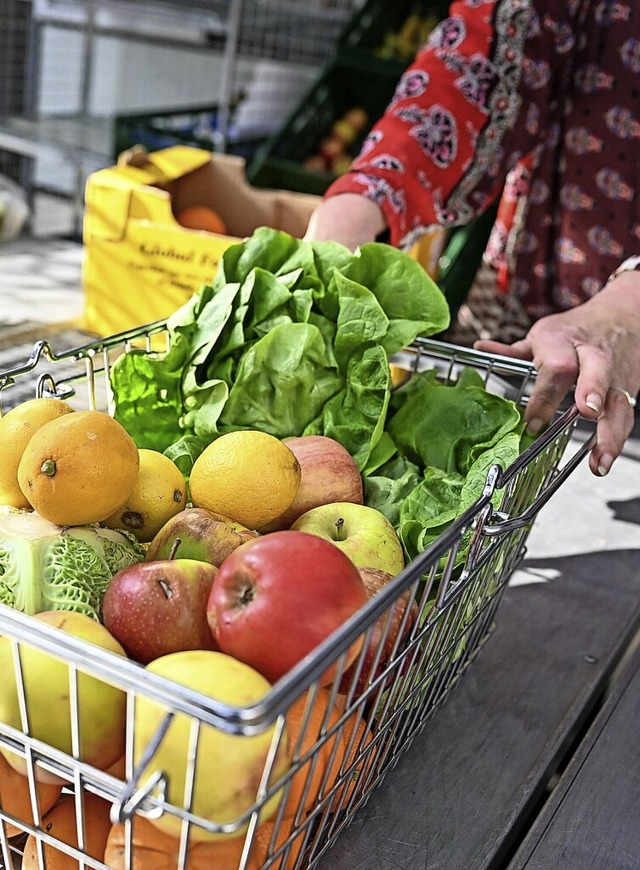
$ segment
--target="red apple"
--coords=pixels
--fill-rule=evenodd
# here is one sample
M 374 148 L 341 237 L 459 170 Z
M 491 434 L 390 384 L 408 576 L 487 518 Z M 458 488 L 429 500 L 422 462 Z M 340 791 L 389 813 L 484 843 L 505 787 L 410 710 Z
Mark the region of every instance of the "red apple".
M 287 530 L 268 534 L 240 546 L 222 564 L 212 586 L 207 609 L 210 629 L 220 650 L 259 670 L 270 682 L 275 682 L 311 652 L 347 619 L 359 610 L 369 598 L 358 570 L 348 557 L 330 542 L 314 535 Z M 361 636 L 347 651 L 345 668 L 351 664 L 364 644 Z M 327 685 L 334 677 L 338 666 L 335 662 L 322 675 L 321 682 Z
M 312 154 L 303 161 L 304 168 L 313 172 L 324 172 L 328 169 L 326 159 L 319 154 Z
M 344 145 L 340 138 L 339 138 L 333 134 L 329 134 L 322 139 L 318 147 L 318 153 L 326 160 L 329 165 L 340 155 L 344 153 Z
M 284 441 L 295 455 L 301 467 L 301 481 L 294 500 L 287 510 L 268 527 L 268 531 L 287 529 L 304 513 L 318 506 L 337 502 L 363 504 L 363 482 L 358 466 L 347 450 L 337 441 L 327 436 L 315 435 L 290 437 Z
M 187 559 L 174 559 L 139 563 L 121 569 L 110 582 L 103 598 L 103 624 L 124 648 L 130 658 L 145 664 L 169 653 L 190 650 L 216 649 L 207 621 L 206 608 L 209 594 L 218 568 L 210 563 Z
M 358 676 L 355 691 L 355 696 L 361 695 L 370 683 L 382 674 L 397 647 L 408 634 L 418 615 L 418 606 L 415 600 L 411 600 L 411 591 L 407 590 L 391 605 L 391 618 L 387 610 L 373 625 Z M 373 597 L 388 584 L 394 575 L 376 568 L 362 567 L 359 571 L 369 597 Z M 339 690 L 345 695 L 349 690 L 360 660 L 357 661 L 343 675 Z M 409 613 L 405 619 L 406 608 L 409 607 Z M 382 651 L 378 651 L 382 644 Z

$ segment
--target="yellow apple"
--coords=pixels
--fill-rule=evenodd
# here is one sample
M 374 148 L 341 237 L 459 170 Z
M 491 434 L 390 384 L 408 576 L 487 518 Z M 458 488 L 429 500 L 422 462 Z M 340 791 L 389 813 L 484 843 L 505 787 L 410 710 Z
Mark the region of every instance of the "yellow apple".
M 250 735 L 236 734 L 205 723 L 201 725 L 194 778 L 192 812 L 201 818 L 218 825 L 232 825 L 254 804 L 274 737 L 275 723 L 259 733 Z M 253 668 L 223 653 L 205 650 L 172 653 L 155 660 L 147 666 L 147 671 L 165 677 L 202 695 L 233 707 L 248 707 L 264 698 L 270 689 L 270 683 Z M 176 712 L 164 738 L 146 766 L 148 773 L 160 770 L 167 776 L 167 801 L 174 806 L 183 808 L 193 719 L 185 714 Z M 137 766 L 152 737 L 168 711 L 165 705 L 146 697 L 140 697 L 136 702 L 135 722 L 134 761 Z M 272 784 L 288 770 L 291 761 L 285 733 L 278 745 L 273 769 Z M 182 820 L 176 815 L 167 812 L 149 821 L 167 834 L 179 837 Z M 198 841 L 236 837 L 246 829 L 246 824 L 229 834 L 209 831 L 194 824 L 191 830 L 191 840 Z M 281 795 L 280 790 L 266 802 L 259 818 L 262 823 L 276 812 Z
M 72 710 L 70 698 L 69 666 L 65 661 L 26 644 L 20 644 L 20 653 L 30 735 L 67 754 L 72 754 Z M 123 691 L 89 674 L 78 671 L 77 679 L 79 714 L 80 759 L 100 769 L 105 769 L 124 753 L 126 696 Z M 125 655 L 124 650 L 103 625 L 84 614 L 66 611 L 44 611 L 33 618 L 121 656 Z M 0 721 L 20 730 L 22 725 L 13 656 L 13 645 L 9 637 L 3 635 L 0 639 Z M 1 749 L 8 763 L 21 774 L 26 771 L 24 759 L 17 753 Z M 61 782 L 60 778 L 38 766 L 35 777 L 42 782 Z

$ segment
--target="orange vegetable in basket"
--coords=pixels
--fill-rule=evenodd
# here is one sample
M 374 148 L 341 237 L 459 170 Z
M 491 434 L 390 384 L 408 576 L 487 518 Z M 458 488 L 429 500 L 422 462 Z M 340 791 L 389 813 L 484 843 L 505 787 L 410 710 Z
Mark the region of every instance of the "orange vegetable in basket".
M 29 824 L 34 823 L 30 797 L 29 782 L 26 776 L 15 771 L 0 754 L 0 801 L 5 812 Z M 62 788 L 61 784 L 36 783 L 38 798 L 41 817 L 50 810 L 59 798 Z M 21 829 L 16 826 L 6 823 L 7 836 L 11 837 L 23 833 Z
M 186 228 L 205 231 L 223 235 L 227 235 L 227 228 L 226 223 L 219 213 L 208 206 L 200 205 L 193 205 L 184 208 L 177 212 L 176 217 L 179 224 Z
M 301 805 L 305 811 L 313 806 L 322 790 L 323 795 L 335 781 L 344 757 L 344 747 L 340 737 L 337 733 L 317 749 L 292 777 L 284 810 L 284 818 L 293 818 Z M 319 689 L 311 707 L 307 713 L 307 692 L 292 705 L 287 716 L 287 724 L 290 748 L 296 759 L 308 754 L 323 732 L 327 731 L 337 722 L 338 714 L 335 709 L 329 709 L 331 701 L 330 693 L 325 689 Z M 327 773 L 330 764 L 331 768 Z M 332 757 L 337 742 L 337 746 Z
M 111 824 L 109 816 L 111 804 L 93 793 L 84 792 L 82 796 L 83 801 L 84 833 L 85 840 L 83 852 L 97 860 L 102 860 Z M 74 795 L 67 795 L 43 818 L 43 828 L 49 835 L 74 848 L 78 848 L 75 800 Z M 43 844 L 44 854 L 47 870 L 77 870 L 81 864 L 70 855 L 48 844 Z M 38 870 L 41 866 L 38 859 L 37 838 L 30 834 L 25 845 L 22 870 Z
M 266 862 L 267 858 L 283 845 L 293 831 L 293 820 L 284 818 L 278 828 L 273 846 L 270 850 L 271 842 L 276 824 L 274 821 L 267 822 L 259 827 L 255 835 L 251 856 L 257 861 L 259 868 Z M 288 846 L 288 851 L 270 865 L 270 870 L 288 870 L 294 865 L 305 842 L 306 838 L 307 828 L 304 828 Z
M 374 765 L 378 747 L 374 746 L 367 751 L 357 764 L 353 766 L 357 757 L 366 751 L 373 739 L 373 735 L 367 728 L 367 721 L 354 713 L 344 724 L 342 733 L 345 753 L 347 753 L 343 766 L 344 772 L 350 771 L 347 781 L 338 791 L 333 806 L 344 810 L 358 785 L 367 775 L 372 775 L 371 770 Z M 352 738 L 354 727 L 356 732 L 355 737 Z
M 133 820 L 131 870 L 176 870 L 178 863 L 180 839 L 160 830 L 145 818 L 136 816 Z M 236 838 L 214 841 L 190 841 L 187 862 L 189 870 L 238 870 L 245 839 L 242 835 Z M 125 854 L 127 833 L 125 824 L 115 824 L 110 828 L 104 853 L 104 863 L 112 870 L 126 870 Z M 259 870 L 262 863 L 251 857 L 247 865 L 247 870 Z
M 178 866 L 180 839 L 160 831 L 145 818 L 136 816 L 132 820 L 132 839 L 131 870 L 175 870 Z M 187 865 L 190 870 L 237 870 L 245 843 L 244 835 L 236 838 L 216 841 L 190 841 L 187 854 Z M 125 824 L 115 824 L 110 829 L 104 854 L 104 863 L 112 870 L 126 870 L 125 855 L 127 833 Z M 275 822 L 268 822 L 258 827 L 247 864 L 247 870 L 259 870 L 266 861 L 275 827 Z M 303 844 L 304 830 L 290 845 L 284 864 L 282 858 L 271 865 L 272 870 L 284 870 L 292 866 Z M 281 846 L 291 834 L 292 822 L 284 819 L 279 827 L 271 853 Z

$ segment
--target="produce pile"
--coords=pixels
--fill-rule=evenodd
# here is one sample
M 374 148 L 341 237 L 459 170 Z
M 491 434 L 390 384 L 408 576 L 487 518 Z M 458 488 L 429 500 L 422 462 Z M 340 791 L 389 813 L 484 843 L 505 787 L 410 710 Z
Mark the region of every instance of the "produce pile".
M 369 118 L 367 113 L 363 108 L 356 106 L 345 111 L 333 124 L 329 132 L 320 140 L 315 151 L 304 159 L 303 164 L 305 168 L 312 171 L 331 172 L 338 175 L 347 171 L 361 144 L 369 124 Z
M 115 656 L 235 708 L 255 704 L 382 589 L 481 494 L 489 466 L 510 464 L 521 448 L 522 420 L 515 404 L 487 392 L 478 376 L 467 370 L 452 387 L 441 384 L 434 371 L 416 372 L 401 386 L 394 385 L 390 358 L 418 336 L 441 332 L 450 317 L 442 294 L 417 263 L 388 245 L 370 244 L 353 254 L 335 243 L 309 243 L 263 228 L 225 252 L 217 277 L 169 320 L 170 349 L 165 355 L 129 350 L 112 367 L 114 414 L 76 410 L 61 399 L 33 399 L 0 417 L 0 600 L 48 625 L 104 648 Z M 321 674 L 318 693 L 304 694 L 289 709 L 281 735 L 277 723 L 250 737 L 202 725 L 194 783 L 193 812 L 212 823 L 232 825 L 253 806 L 263 769 L 277 739 L 269 795 L 250 854 L 257 868 L 265 861 L 279 807 L 278 844 L 291 835 L 297 811 L 301 817 L 338 783 L 335 800 L 346 800 L 374 759 L 375 711 L 346 714 L 346 697 L 356 700 L 381 679 L 419 618 L 419 602 L 408 592 Z M 82 672 L 78 676 L 81 760 L 122 777 L 127 698 L 123 690 Z M 22 647 L 21 661 L 31 735 L 68 754 L 72 749 L 68 665 L 33 648 Z M 182 807 L 190 745 L 189 719 L 178 713 L 145 769 L 168 773 L 168 801 Z M 223 836 L 193 828 L 189 854 L 194 866 L 237 867 L 246 824 Z M 135 848 L 140 856 L 159 851 L 170 861 L 179 854 L 180 819 L 166 815 L 134 821 Z M 75 837 L 74 804 L 59 798 L 62 782 L 41 764 L 37 771 L 46 826 Z M 11 639 L 0 636 L 0 720 L 20 730 L 22 721 Z M 124 827 L 108 823 L 108 809 L 99 804 L 89 812 L 105 818 L 90 852 L 113 868 L 124 867 Z M 168 710 L 143 696 L 135 704 L 134 766 Z M 0 745 L 0 758 L 10 772 L 16 817 L 31 822 L 24 757 Z
M 428 39 L 431 33 L 439 23 L 437 16 L 432 13 L 422 14 L 418 12 L 412 12 L 397 30 L 388 30 L 384 35 L 380 44 L 375 50 L 375 56 L 382 59 L 406 62 L 412 61 L 416 53 Z
M 443 294 L 418 263 L 394 247 L 376 243 L 364 245 L 355 255 L 335 242 L 304 242 L 276 230 L 261 228 L 250 238 L 224 252 L 216 279 L 169 319 L 170 352 L 162 356 L 134 350 L 118 359 L 111 375 L 117 418 L 139 446 L 161 451 L 174 460 L 188 479 L 194 462 L 206 445 L 223 433 L 252 427 L 280 438 L 312 434 L 328 436 L 343 445 L 358 465 L 364 479 L 365 502 L 383 512 L 395 527 L 409 560 L 415 557 L 456 517 L 480 497 L 489 467 L 497 462 L 506 468 L 520 452 L 523 426 L 520 412 L 513 402 L 487 392 L 479 374 L 467 369 L 454 387 L 442 385 L 435 371 L 417 372 L 401 389 L 393 390 L 390 359 L 418 337 L 441 333 L 449 323 L 449 309 Z

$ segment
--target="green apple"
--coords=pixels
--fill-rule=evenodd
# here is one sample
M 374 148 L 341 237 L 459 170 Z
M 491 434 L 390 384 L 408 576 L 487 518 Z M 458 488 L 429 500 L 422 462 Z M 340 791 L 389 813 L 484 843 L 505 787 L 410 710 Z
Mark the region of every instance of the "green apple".
M 402 545 L 391 522 L 377 509 L 364 505 L 347 502 L 336 502 L 313 508 L 300 516 L 292 525 L 293 529 L 317 535 L 331 541 L 337 546 L 360 568 L 376 568 L 395 576 L 404 568 L 404 554 Z
M 196 815 L 215 824 L 232 825 L 254 804 L 272 746 L 275 724 L 252 735 L 239 734 L 203 723 L 200 728 L 194 775 L 192 811 Z M 220 652 L 199 650 L 177 652 L 158 658 L 147 666 L 146 670 L 232 707 L 248 707 L 262 700 L 272 685 L 252 667 Z M 148 761 L 147 772 L 162 770 L 167 778 L 167 799 L 174 806 L 183 807 L 188 764 L 192 755 L 193 721 L 187 714 L 176 713 L 161 743 Z M 168 711 L 166 706 L 148 697 L 138 697 L 135 709 L 134 763 L 139 763 L 156 731 Z M 283 733 L 278 745 L 272 773 L 272 784 L 289 769 L 290 761 L 287 734 Z M 176 814 L 164 813 L 160 817 L 149 819 L 157 828 L 173 836 L 180 836 L 181 820 Z M 213 833 L 195 824 L 189 833 L 192 841 L 221 839 L 240 835 L 241 831 Z M 268 799 L 261 811 L 261 822 L 267 820 L 276 810 L 282 794 L 281 789 Z

